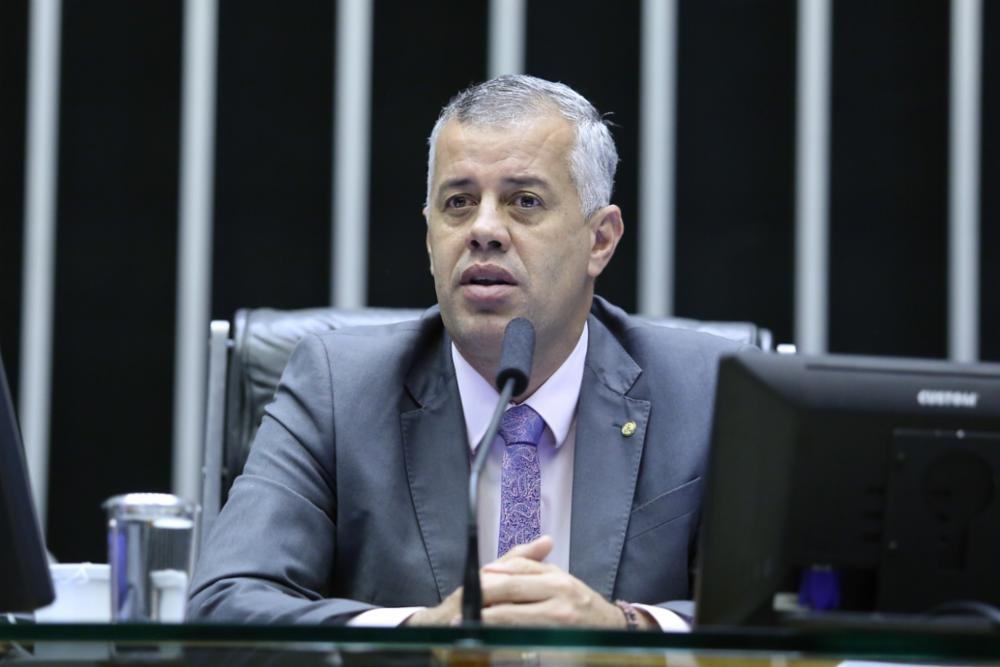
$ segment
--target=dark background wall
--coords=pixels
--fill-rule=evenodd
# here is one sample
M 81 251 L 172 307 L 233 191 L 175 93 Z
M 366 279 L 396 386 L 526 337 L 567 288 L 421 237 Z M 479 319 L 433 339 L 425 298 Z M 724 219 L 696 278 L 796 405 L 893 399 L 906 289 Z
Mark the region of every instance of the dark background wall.
M 830 348 L 876 354 L 941 357 L 947 346 L 947 265 L 949 57 L 949 3 L 925 0 L 902 2 L 834 2 L 833 100 L 832 121 L 830 292 Z
M 21 299 L 23 235 L 22 224 L 24 205 L 25 106 L 27 54 L 27 0 L 0 3 L 0 91 L 3 101 L 0 105 L 0 351 L 4 351 L 4 362 L 13 393 L 17 391 L 19 365 L 18 352 L 20 340 L 19 324 Z
M 778 340 L 792 341 L 794 285 L 794 207 L 796 4 L 794 0 L 766 2 L 680 2 L 679 8 L 676 229 L 677 276 L 676 309 L 679 314 L 704 319 L 744 319 L 764 323 L 774 331 Z
M 1000 121 L 1000 23 L 1000 2 L 984 2 L 982 108 L 983 127 L 981 161 L 981 209 L 980 213 L 981 229 L 980 259 L 982 292 L 981 297 L 981 353 L 985 359 L 1000 360 Z
M 212 318 L 228 318 L 240 306 L 274 304 L 286 307 L 304 307 L 325 303 L 329 297 L 330 209 L 335 13 L 335 3 L 318 1 L 276 2 L 223 0 L 219 5 L 215 219 L 212 308 Z M 173 59 L 179 58 L 179 44 L 174 44 Z
M 176 275 L 177 190 L 182 4 L 174 0 L 64 0 L 49 543 L 60 560 L 104 560 L 101 500 L 120 491 L 169 489 Z M 949 3 L 943 0 L 837 0 L 834 5 L 831 171 L 831 347 L 834 351 L 942 357 L 946 354 Z M 792 340 L 796 0 L 681 0 L 679 12 L 676 209 L 677 314 L 699 318 L 750 319 L 771 327 L 779 340 Z M 242 305 L 298 307 L 329 301 L 332 125 L 336 11 L 329 0 L 220 0 L 216 188 L 212 316 L 225 318 Z M 439 109 L 454 92 L 486 75 L 487 2 L 483 0 L 375 0 L 368 300 L 375 306 L 425 306 L 434 300 L 423 247 L 426 136 Z M 631 310 L 636 306 L 639 91 L 640 1 L 528 0 L 526 71 L 573 85 L 613 118 L 622 159 L 616 191 L 628 225 L 625 241 L 598 291 Z M 27 0 L 4 0 L 0 13 L 0 345 L 16 393 L 18 361 L 22 272 Z M 983 30 L 982 243 L 982 354 L 1000 360 L 1000 86 L 1000 6 L 986 1 Z

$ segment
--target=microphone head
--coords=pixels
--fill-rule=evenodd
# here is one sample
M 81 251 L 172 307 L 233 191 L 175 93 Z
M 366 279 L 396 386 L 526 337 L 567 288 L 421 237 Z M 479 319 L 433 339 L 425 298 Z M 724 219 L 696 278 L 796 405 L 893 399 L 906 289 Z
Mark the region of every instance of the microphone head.
M 502 344 L 500 363 L 496 378 L 496 385 L 500 392 L 508 379 L 514 380 L 513 396 L 518 396 L 528 388 L 531 371 L 535 341 L 535 329 L 528 319 L 520 317 L 511 320 L 506 327 Z

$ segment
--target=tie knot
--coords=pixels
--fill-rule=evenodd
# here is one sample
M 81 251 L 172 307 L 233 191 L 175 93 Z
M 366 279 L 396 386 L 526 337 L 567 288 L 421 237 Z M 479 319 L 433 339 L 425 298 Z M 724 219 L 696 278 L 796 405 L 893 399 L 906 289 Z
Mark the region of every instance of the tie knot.
M 544 421 L 541 416 L 528 405 L 522 404 L 509 409 L 503 415 L 500 430 L 500 434 L 507 446 L 522 444 L 537 446 L 545 425 Z

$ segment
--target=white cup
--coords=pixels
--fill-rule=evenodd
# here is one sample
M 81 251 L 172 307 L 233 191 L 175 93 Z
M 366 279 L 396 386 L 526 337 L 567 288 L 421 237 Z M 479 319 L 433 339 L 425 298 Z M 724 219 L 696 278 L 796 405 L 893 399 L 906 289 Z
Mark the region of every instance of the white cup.
M 50 568 L 56 596 L 52 604 L 35 611 L 35 620 L 40 623 L 108 623 L 111 617 L 110 569 L 108 564 L 76 563 L 72 564 L 50 564 Z

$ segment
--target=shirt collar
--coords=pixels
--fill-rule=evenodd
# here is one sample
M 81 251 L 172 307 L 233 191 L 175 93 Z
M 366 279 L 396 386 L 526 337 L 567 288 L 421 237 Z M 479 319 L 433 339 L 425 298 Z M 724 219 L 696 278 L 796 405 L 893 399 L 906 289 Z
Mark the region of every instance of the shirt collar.
M 586 322 L 575 347 L 563 363 L 524 403 L 530 406 L 541 416 L 552 433 L 555 446 L 559 447 L 565 441 L 574 418 L 582 381 L 588 341 L 588 326 Z M 459 392 L 465 419 L 470 448 L 474 449 L 485 432 L 500 393 L 476 371 L 463 357 L 453 342 L 451 348 Z M 515 404 L 509 403 L 508 408 Z

